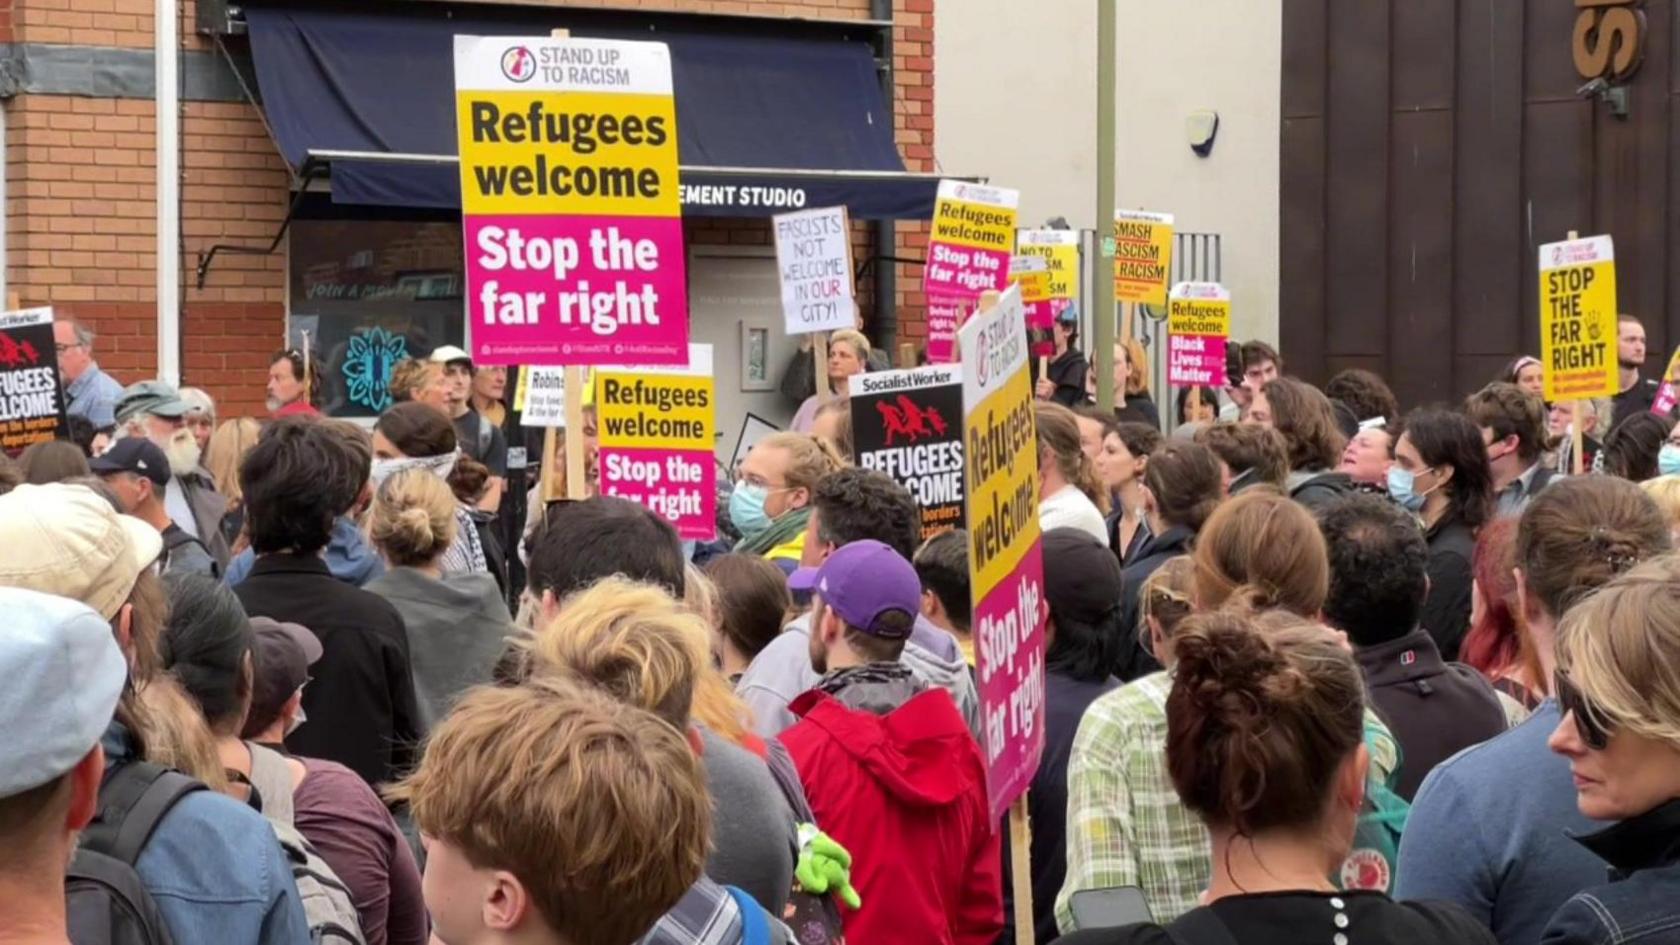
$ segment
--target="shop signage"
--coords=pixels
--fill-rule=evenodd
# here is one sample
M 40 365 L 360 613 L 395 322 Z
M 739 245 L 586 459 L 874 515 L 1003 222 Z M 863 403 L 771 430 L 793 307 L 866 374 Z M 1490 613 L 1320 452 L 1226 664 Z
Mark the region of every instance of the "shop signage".
M 1542 245 L 1539 250 L 1541 360 L 1544 372 L 1544 398 L 1549 402 L 1576 400 L 1615 396 L 1619 390 L 1618 364 L 1614 354 L 1617 337 L 1616 277 L 1612 237 L 1603 235 Z
M 964 470 L 963 463 L 961 374 L 955 365 L 940 365 L 908 370 L 855 374 L 850 380 L 850 405 L 856 463 L 861 468 L 882 472 L 904 486 L 918 502 L 923 540 L 948 529 L 962 527 Z
M 669 521 L 683 540 L 708 541 L 715 537 L 717 504 L 715 448 L 715 386 L 711 345 L 692 344 L 685 353 L 687 367 L 642 367 L 595 371 L 595 397 L 599 438 L 600 493 L 638 502 Z
M 994 306 L 975 315 L 961 329 L 966 520 L 970 536 L 971 596 L 988 790 L 993 822 L 1026 790 L 1038 768 L 1044 745 L 1045 607 L 1041 534 L 1038 518 L 1038 449 L 1023 306 L 1018 288 L 1010 287 Z
M 677 134 L 669 52 L 663 43 L 585 39 L 455 36 L 454 55 L 467 287 L 465 294 L 474 360 L 482 364 L 681 364 L 687 356 L 688 317 L 678 173 Z
M 1578 12 L 1572 33 L 1572 57 L 1578 73 L 1584 80 L 1601 79 L 1617 83 L 1630 78 L 1638 69 L 1642 61 L 1648 23 L 1641 7 L 1642 0 L 1574 0 Z
M 1205 386 L 1223 386 L 1226 375 L 1226 351 L 1230 330 L 1231 306 L 1229 292 L 1218 283 L 1184 282 L 1174 286 L 1169 296 L 1168 309 L 1168 383 L 1174 387 Z

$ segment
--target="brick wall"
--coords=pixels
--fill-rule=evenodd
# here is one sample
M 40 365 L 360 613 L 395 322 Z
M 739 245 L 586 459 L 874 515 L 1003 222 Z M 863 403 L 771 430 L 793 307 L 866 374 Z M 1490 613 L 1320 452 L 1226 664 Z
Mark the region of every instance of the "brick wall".
M 8 284 L 23 304 L 47 304 L 87 321 L 99 334 L 95 357 L 126 383 L 156 371 L 154 104 L 150 101 L 97 99 L 29 94 L 7 101 L 7 190 Z M 289 197 L 287 170 L 269 140 L 256 110 L 247 104 L 188 102 L 181 109 L 183 369 L 185 383 L 206 387 L 220 401 L 224 415 L 261 414 L 267 358 L 284 341 L 286 255 L 219 255 L 202 290 L 194 285 L 198 253 L 219 242 L 265 244 L 284 217 Z M 0 0 L 0 41 L 151 48 L 152 0 Z M 932 170 L 932 0 L 895 0 L 895 133 L 909 170 Z M 557 6 L 834 19 L 867 19 L 869 0 L 574 0 Z M 916 341 L 925 337 L 920 265 L 898 266 L 899 338 Z M 694 239 L 768 243 L 768 227 L 761 221 L 698 224 L 690 228 Z M 926 224 L 900 222 L 898 255 L 920 258 L 926 246 Z M 192 32 L 196 12 L 193 0 L 182 0 L 183 48 L 208 50 L 209 42 Z M 853 235 L 861 261 L 871 250 L 861 225 Z M 873 310 L 872 282 L 860 288 L 866 312 Z

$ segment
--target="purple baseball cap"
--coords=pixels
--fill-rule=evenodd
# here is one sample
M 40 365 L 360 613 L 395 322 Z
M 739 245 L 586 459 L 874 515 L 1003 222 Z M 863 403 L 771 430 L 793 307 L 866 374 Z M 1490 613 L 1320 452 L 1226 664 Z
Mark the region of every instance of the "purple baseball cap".
M 879 541 L 863 540 L 845 544 L 833 552 L 818 568 L 799 568 L 788 578 L 791 590 L 816 592 L 849 626 L 871 635 L 889 639 L 902 639 L 910 636 L 910 623 L 901 630 L 876 627 L 880 617 L 888 611 L 903 611 L 913 618 L 919 613 L 922 588 L 914 567 L 891 547 Z

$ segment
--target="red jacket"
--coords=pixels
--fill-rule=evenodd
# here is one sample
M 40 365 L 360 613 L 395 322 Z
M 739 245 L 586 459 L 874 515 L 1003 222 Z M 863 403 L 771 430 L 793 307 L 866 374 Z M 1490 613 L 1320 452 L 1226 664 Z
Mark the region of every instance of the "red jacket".
M 853 855 L 852 880 L 864 903 L 860 911 L 842 910 L 845 938 L 854 945 L 893 943 L 948 943 L 952 945 L 991 945 L 1003 928 L 1000 839 L 989 819 L 983 760 L 968 727 L 946 691 L 935 688 L 918 694 L 885 716 L 854 710 L 818 690 L 805 693 L 789 706 L 802 720 L 780 735 L 795 764 L 819 826 Z

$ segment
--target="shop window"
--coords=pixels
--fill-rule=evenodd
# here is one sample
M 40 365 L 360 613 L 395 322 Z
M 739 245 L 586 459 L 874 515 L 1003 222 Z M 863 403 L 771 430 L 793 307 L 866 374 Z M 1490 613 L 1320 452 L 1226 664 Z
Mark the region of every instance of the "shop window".
M 459 222 L 435 222 L 301 219 L 290 226 L 288 335 L 296 346 L 306 330 L 321 368 L 322 384 L 320 403 L 327 414 L 344 417 L 376 416 L 390 405 L 388 382 L 392 366 L 406 357 L 426 357 L 436 345 L 450 344 L 464 347 L 462 232 Z

